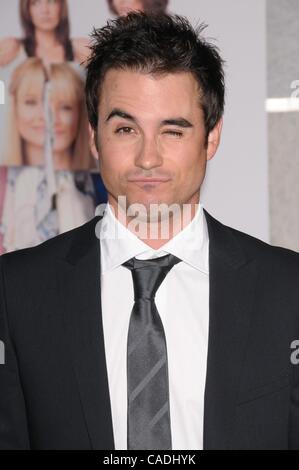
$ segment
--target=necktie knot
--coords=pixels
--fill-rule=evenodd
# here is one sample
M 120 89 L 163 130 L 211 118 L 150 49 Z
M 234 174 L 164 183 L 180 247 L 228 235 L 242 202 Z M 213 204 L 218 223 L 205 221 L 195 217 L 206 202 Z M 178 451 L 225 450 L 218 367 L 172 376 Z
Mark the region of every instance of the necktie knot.
M 156 258 L 144 260 L 139 260 L 133 257 L 122 265 L 131 270 L 133 279 L 134 291 L 134 300 L 141 299 L 153 300 L 158 289 L 166 276 L 173 266 L 182 260 L 171 254 L 170 254 Z

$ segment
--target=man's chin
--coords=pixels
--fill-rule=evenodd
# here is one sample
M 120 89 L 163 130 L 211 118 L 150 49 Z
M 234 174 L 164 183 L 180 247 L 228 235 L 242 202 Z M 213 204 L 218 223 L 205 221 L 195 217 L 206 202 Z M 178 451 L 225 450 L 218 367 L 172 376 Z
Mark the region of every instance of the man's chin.
M 151 223 L 155 223 L 172 218 L 174 213 L 179 213 L 181 205 L 176 202 L 171 201 L 167 201 L 159 199 L 154 199 L 154 198 L 150 200 L 146 199 L 138 198 L 131 199 L 127 198 L 121 200 L 119 206 L 123 214 L 125 210 L 127 216 L 141 222 Z

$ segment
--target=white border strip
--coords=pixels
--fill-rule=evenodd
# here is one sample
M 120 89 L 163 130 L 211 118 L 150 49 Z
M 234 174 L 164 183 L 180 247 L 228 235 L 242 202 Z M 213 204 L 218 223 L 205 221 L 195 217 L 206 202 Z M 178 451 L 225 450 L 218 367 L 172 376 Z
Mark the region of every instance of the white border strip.
M 266 100 L 266 111 L 270 113 L 271 113 L 294 112 L 299 111 L 299 98 L 291 97 L 289 98 L 270 98 Z

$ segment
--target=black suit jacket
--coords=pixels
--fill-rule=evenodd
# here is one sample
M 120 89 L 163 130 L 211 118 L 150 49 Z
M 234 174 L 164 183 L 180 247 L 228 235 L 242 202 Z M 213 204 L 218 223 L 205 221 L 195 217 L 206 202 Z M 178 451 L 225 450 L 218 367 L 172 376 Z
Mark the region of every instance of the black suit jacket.
M 100 244 L 94 233 L 97 217 L 86 224 L 35 247 L 6 254 L 0 257 L 1 278 L 0 285 L 0 338 L 5 344 L 5 365 L 0 365 L 0 449 L 114 449 L 113 433 L 101 314 L 100 263 Z M 209 338 L 204 413 L 204 449 L 299 449 L 299 366 L 291 364 L 291 343 L 299 338 L 299 254 L 287 249 L 271 246 L 255 238 L 222 224 L 205 211 L 210 239 L 210 299 Z

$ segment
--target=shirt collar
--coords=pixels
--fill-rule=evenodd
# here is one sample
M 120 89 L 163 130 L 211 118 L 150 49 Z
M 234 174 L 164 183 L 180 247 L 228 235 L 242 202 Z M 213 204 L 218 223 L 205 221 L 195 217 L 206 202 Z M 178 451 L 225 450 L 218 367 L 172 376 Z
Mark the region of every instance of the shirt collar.
M 101 271 L 103 274 L 116 268 L 132 257 L 140 259 L 148 259 L 158 257 L 167 254 L 172 254 L 196 269 L 206 274 L 209 274 L 209 241 L 207 225 L 203 210 L 203 206 L 200 202 L 194 217 L 188 225 L 160 248 L 157 250 L 150 247 L 128 229 L 116 218 L 112 209 L 109 203 L 107 203 L 103 217 L 100 222 L 101 264 Z

